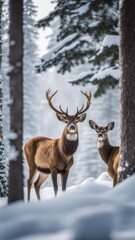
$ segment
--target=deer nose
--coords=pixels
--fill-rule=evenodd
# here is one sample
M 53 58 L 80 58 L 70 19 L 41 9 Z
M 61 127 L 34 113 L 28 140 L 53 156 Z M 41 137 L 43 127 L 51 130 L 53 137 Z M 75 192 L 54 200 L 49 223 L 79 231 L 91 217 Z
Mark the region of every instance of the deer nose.
M 99 132 L 98 137 L 103 137 L 103 135 L 104 134 L 100 133 Z
M 70 124 L 69 129 L 71 131 L 75 131 L 76 129 L 75 125 L 74 124 Z

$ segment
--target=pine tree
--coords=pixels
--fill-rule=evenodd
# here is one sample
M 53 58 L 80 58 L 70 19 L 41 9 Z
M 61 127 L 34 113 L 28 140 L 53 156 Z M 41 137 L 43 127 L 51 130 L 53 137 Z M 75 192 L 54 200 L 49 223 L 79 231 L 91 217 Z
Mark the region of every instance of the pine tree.
M 36 66 L 37 72 L 45 71 L 49 68 L 53 66 L 57 66 L 58 72 L 62 74 L 66 72 L 71 72 L 74 67 L 80 65 L 89 64 L 89 68 L 87 72 L 85 71 L 72 80 L 72 84 L 85 84 L 90 82 L 93 84 L 97 85 L 97 90 L 94 96 L 98 96 L 105 92 L 107 88 L 114 87 L 118 84 L 118 41 L 119 43 L 118 34 L 118 13 L 117 15 L 118 2 L 111 0 L 112 1 L 106 0 L 103 2 L 98 0 L 84 1 L 72 0 L 74 1 L 68 1 L 58 0 L 55 9 L 48 16 L 43 19 L 39 20 L 37 26 L 42 27 L 50 26 L 51 22 L 57 17 L 60 21 L 60 25 L 59 30 L 57 34 L 57 43 L 55 47 L 47 54 L 42 57 L 42 63 Z
M 134 0 L 124 0 L 120 2 L 120 56 L 121 74 L 120 79 L 121 101 L 121 110 L 120 114 L 121 134 L 121 154 L 119 172 L 119 183 L 131 175 L 135 173 L 135 149 L 134 145 L 135 127 L 135 7 Z
M 2 58 L 2 6 L 3 2 L 0 0 L 0 197 L 4 197 L 7 196 L 8 192 L 8 187 L 7 176 L 6 169 L 5 156 L 4 147 L 3 130 L 3 80 L 1 72 Z

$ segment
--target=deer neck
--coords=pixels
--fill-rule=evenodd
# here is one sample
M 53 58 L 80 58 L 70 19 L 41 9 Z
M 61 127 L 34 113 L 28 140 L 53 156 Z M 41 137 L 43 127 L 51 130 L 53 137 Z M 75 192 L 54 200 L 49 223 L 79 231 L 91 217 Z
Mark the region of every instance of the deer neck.
M 109 142 L 108 138 L 104 139 L 106 140 L 98 141 L 97 139 L 97 145 L 99 153 L 103 161 L 108 165 L 110 152 L 111 152 L 111 147 L 112 147 Z
M 66 131 L 66 129 L 64 129 L 62 136 L 61 140 L 60 138 L 60 143 L 63 153 L 68 156 L 72 156 L 75 152 L 77 150 L 78 144 L 78 132 L 74 133 L 72 133 L 72 134 Z

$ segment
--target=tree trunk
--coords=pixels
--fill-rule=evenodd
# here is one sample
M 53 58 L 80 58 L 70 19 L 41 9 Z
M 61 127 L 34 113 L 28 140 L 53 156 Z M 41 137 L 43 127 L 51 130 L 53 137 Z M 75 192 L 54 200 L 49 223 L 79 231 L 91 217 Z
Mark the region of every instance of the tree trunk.
M 121 104 L 120 120 L 121 134 L 121 152 L 119 172 L 119 183 L 125 179 L 129 176 L 135 173 L 135 145 L 134 141 L 135 137 L 135 4 L 134 0 L 124 0 L 120 2 L 120 58 L 121 74 L 120 78 Z
M 7 196 L 8 192 L 8 186 L 6 170 L 5 155 L 4 148 L 3 131 L 3 80 L 1 72 L 2 56 L 2 26 L 1 28 L 2 20 L 2 4 L 3 4 L 2 0 L 0 0 L 0 197 L 4 197 Z
M 9 167 L 9 194 L 8 201 L 9 203 L 13 202 L 17 200 L 23 200 L 24 196 L 23 195 L 23 172 L 22 161 L 23 129 L 23 0 L 10 0 L 10 27 L 9 31 L 10 39 L 10 52 L 9 56 L 10 70 L 10 96 L 11 100 L 10 107 L 10 116 L 11 120 L 10 127 L 10 153 L 9 158 L 10 162 Z

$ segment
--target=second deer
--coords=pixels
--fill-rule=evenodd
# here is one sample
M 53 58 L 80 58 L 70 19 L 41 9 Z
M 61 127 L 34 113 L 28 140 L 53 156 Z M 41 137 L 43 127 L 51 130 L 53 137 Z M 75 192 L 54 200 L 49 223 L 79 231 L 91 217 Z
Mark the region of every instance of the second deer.
M 114 122 L 110 122 L 107 126 L 98 126 L 94 121 L 90 120 L 89 119 L 89 124 L 91 128 L 95 130 L 97 134 L 97 147 L 100 155 L 103 161 L 107 164 L 108 168 L 108 172 L 111 177 L 113 178 L 113 186 L 115 186 L 117 184 L 119 160 L 120 155 L 119 157 L 120 148 L 117 146 L 112 146 L 109 141 L 108 136 L 108 132 L 114 128 Z
M 52 94 L 49 89 L 46 93 L 46 97 L 49 105 L 51 109 L 55 112 L 58 119 L 59 120 L 66 124 L 63 132 L 61 138 L 56 139 L 52 139 L 44 137 L 36 137 L 27 142 L 24 147 L 24 153 L 28 163 L 29 169 L 29 178 L 27 182 L 28 192 L 28 200 L 30 200 L 30 192 L 34 177 L 37 171 L 39 171 L 39 176 L 34 185 L 36 193 L 38 199 L 40 199 L 40 193 L 39 191 L 42 184 L 47 178 L 49 174 L 51 174 L 55 195 L 57 195 L 58 188 L 57 179 L 57 174 L 61 174 L 62 190 L 65 191 L 66 189 L 66 184 L 70 168 L 73 164 L 73 155 L 77 149 L 78 145 L 78 130 L 77 123 L 85 120 L 86 116 L 86 112 L 90 106 L 91 94 L 90 92 L 80 92 L 86 97 L 87 101 L 86 107 L 83 104 L 79 111 L 78 107 L 75 115 L 68 115 L 68 108 L 66 112 L 62 110 L 61 106 L 59 106 L 59 110 L 55 108 L 52 102 L 52 98 L 56 95 L 57 91 Z

